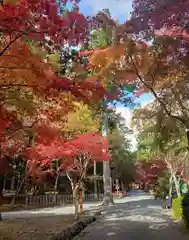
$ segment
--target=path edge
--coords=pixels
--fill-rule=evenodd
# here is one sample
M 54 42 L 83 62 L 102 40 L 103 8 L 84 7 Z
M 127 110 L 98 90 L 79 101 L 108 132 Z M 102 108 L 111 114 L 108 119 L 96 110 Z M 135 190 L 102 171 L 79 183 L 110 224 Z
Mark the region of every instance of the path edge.
M 55 235 L 50 239 L 53 240 L 71 240 L 79 234 L 89 225 L 94 222 L 102 215 L 101 210 L 98 211 L 93 214 L 94 215 L 84 217 L 84 219 L 80 220 L 79 220 L 75 223 L 71 225 L 70 226 L 59 233 Z

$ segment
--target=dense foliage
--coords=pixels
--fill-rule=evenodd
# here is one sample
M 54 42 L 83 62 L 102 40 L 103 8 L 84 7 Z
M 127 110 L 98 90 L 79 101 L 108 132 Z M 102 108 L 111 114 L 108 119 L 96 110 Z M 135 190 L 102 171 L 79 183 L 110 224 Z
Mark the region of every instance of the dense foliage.
M 187 228 L 189 228 L 189 193 L 186 193 L 183 198 L 182 202 L 183 216 L 184 221 Z
M 172 207 L 173 213 L 174 218 L 177 219 L 182 219 L 183 217 L 183 211 L 182 206 L 183 196 L 173 199 Z

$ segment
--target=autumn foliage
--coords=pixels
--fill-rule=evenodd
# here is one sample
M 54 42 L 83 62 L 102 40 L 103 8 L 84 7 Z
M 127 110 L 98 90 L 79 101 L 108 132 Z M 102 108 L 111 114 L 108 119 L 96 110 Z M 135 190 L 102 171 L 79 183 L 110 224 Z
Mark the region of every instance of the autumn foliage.
M 4 0 L 0 7 L 0 114 L 0 163 L 2 168 L 7 168 L 8 164 L 7 157 L 14 157 L 22 156 L 28 175 L 33 178 L 33 183 L 38 184 L 44 182 L 47 176 L 51 175 L 52 177 L 57 175 L 52 166 L 54 160 L 58 160 L 60 164 L 58 171 L 82 171 L 82 165 L 79 159 L 84 158 L 88 166 L 95 161 L 109 160 L 108 143 L 99 133 L 89 132 L 79 135 L 75 133 L 74 138 L 67 138 L 63 129 L 69 112 L 74 112 L 76 107 L 74 102 L 80 102 L 91 106 L 96 102 L 103 99 L 108 93 L 105 87 L 99 82 L 90 77 L 88 71 L 82 77 L 80 73 L 84 70 L 80 63 L 75 64 L 70 74 L 62 74 L 62 62 L 65 56 L 61 56 L 63 47 L 67 44 L 74 45 L 82 44 L 87 39 L 89 32 L 89 20 L 80 13 L 76 1 L 69 1 L 75 5 L 72 10 L 60 14 L 60 8 L 66 8 L 68 1 L 59 1 L 59 6 L 55 0 L 20 0 L 14 1 L 8 0 Z M 55 52 L 58 54 L 58 62 L 56 66 L 51 63 L 50 58 Z M 93 118 L 91 117 L 90 124 L 92 124 Z
M 169 117 L 173 117 L 189 127 L 188 119 L 183 119 L 186 114 L 184 105 L 182 120 L 175 115 L 168 101 L 163 102 L 164 97 L 170 95 L 178 96 L 176 91 L 180 89 L 183 93 L 182 99 L 179 98 L 175 106 L 178 107 L 180 100 L 186 99 L 188 88 L 181 82 L 182 76 L 186 77 L 188 73 L 188 31 L 180 25 L 188 23 L 188 14 L 181 15 L 181 9 L 187 9 L 189 5 L 184 1 L 174 2 L 173 6 L 169 8 L 170 12 L 166 10 L 169 5 L 168 0 L 164 4 L 157 1 L 133 0 L 134 11 L 130 21 L 118 25 L 105 11 L 88 18 L 79 12 L 78 1 L 34 0 L 4 0 L 0 7 L 0 130 L 1 158 L 6 160 L 5 156 L 22 156 L 25 162 L 27 171 L 36 183 L 40 183 L 45 180 L 47 175 L 56 176 L 62 171 L 84 173 L 88 167 L 95 161 L 104 161 L 110 159 L 107 140 L 99 134 L 102 111 L 105 100 L 114 102 L 121 99 L 128 91 L 132 98 L 127 99 L 130 104 L 133 98 L 139 97 L 145 92 L 151 92 L 162 106 Z M 143 182 L 154 183 L 165 168 L 165 164 L 161 160 L 148 163 L 141 163 L 139 167 L 139 177 Z M 103 47 L 92 47 L 91 41 L 91 29 L 99 29 L 103 30 L 107 38 Z M 77 104 L 88 107 L 82 116 Z M 149 44 L 145 39 L 151 38 L 153 29 L 153 42 Z M 55 172 L 53 167 L 54 160 L 59 164 Z M 79 46 L 83 50 L 66 51 Z M 71 2 L 72 6 L 70 10 L 65 9 Z M 142 37 L 137 33 L 145 33 Z M 159 8 L 163 5 L 164 9 Z
M 50 40 L 54 41 L 60 46 L 64 40 L 70 41 L 76 43 L 86 36 L 88 27 L 88 24 L 86 19 L 83 15 L 76 11 L 74 12 L 69 12 L 63 17 L 58 14 L 58 8 L 57 4 L 55 0 L 38 1 L 28 0 L 19 0 L 14 4 L 10 4 L 6 3 L 1 7 L 0 20 L 1 23 L 0 30 L 5 34 L 13 35 L 11 41 L 22 37 L 26 37 L 26 39 L 41 41 L 45 40 L 46 36 L 50 36 Z M 60 1 L 66 6 L 67 1 Z
M 155 161 L 150 161 L 148 162 L 144 161 L 139 163 L 137 173 L 137 181 L 141 183 L 151 184 L 155 184 L 156 183 L 158 179 L 167 168 L 166 163 L 162 160 L 153 160 Z
M 50 129 L 45 126 L 41 126 L 38 133 L 40 138 L 45 139 L 45 141 L 38 139 L 36 140 L 36 144 L 28 149 L 27 154 L 28 159 L 32 159 L 28 163 L 29 170 L 29 174 L 36 174 L 34 165 L 38 164 L 38 166 L 46 166 L 46 171 L 48 168 L 48 174 L 49 172 L 53 173 L 52 164 L 54 160 L 59 160 L 60 165 L 58 172 L 64 171 L 65 172 L 74 171 L 82 174 L 84 167 L 88 169 L 88 166 L 92 165 L 94 160 L 99 161 L 109 160 L 110 156 L 108 152 L 108 144 L 107 140 L 98 133 L 94 133 L 90 132 L 80 135 L 76 138 L 72 140 L 67 141 L 61 137 L 60 132 L 54 128 Z
M 177 27 L 183 28 L 187 31 L 189 21 L 188 14 L 189 5 L 188 1 L 183 0 L 175 1 L 171 1 L 167 0 L 163 1 L 143 0 L 134 0 L 133 2 L 133 6 L 134 10 L 132 14 L 132 19 L 133 28 L 134 28 L 136 32 L 148 32 L 152 31 L 152 29 L 158 30 L 164 27 L 168 28 Z

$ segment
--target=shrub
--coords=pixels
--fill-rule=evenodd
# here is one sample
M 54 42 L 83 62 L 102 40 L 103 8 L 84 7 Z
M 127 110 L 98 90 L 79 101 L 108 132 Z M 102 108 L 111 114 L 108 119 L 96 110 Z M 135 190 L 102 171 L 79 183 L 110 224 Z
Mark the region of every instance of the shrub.
M 189 192 L 185 194 L 184 194 L 182 202 L 183 217 L 183 219 L 187 228 L 189 228 Z
M 182 206 L 183 196 L 179 197 L 178 197 L 174 199 L 173 198 L 172 205 L 173 217 L 176 219 L 182 219 L 183 217 L 183 211 Z
M 159 198 L 165 198 L 168 194 L 169 196 L 169 173 L 168 175 L 167 171 L 164 171 L 158 179 L 153 193 L 154 197 Z

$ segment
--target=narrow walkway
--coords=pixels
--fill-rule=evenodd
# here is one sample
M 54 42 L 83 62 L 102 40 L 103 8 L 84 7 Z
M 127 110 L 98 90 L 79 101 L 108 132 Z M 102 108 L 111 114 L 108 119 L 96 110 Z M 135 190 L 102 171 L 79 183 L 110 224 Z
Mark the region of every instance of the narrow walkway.
M 170 211 L 162 209 L 158 201 L 152 199 L 152 197 L 146 194 L 138 192 L 132 192 L 131 196 L 121 200 L 113 207 L 109 207 L 104 213 L 104 217 L 96 222 L 88 226 L 81 234 L 77 236 L 74 240 L 106 240 L 104 239 L 111 240 L 168 240 L 166 239 L 175 240 L 189 240 L 189 235 L 183 233 L 181 227 L 179 223 L 173 223 L 170 218 Z

